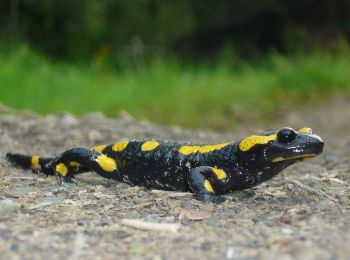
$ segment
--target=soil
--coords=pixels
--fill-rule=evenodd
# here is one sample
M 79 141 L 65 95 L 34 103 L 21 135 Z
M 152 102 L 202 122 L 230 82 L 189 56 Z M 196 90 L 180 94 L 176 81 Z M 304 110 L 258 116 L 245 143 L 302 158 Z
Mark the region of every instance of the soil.
M 69 114 L 53 115 L 42 117 L 26 112 L 0 115 L 0 250 L 2 259 L 218 259 L 350 259 L 350 253 L 350 102 L 346 99 L 335 99 L 321 107 L 305 110 L 283 112 L 276 122 L 265 124 L 249 124 L 249 128 L 241 124 L 225 134 L 211 131 L 188 130 L 177 127 L 165 127 L 145 122 L 137 122 L 127 116 L 116 119 L 108 119 L 98 112 L 78 118 Z M 20 152 L 43 155 L 53 155 L 73 146 L 90 146 L 114 142 L 126 138 L 151 138 L 207 142 L 226 141 L 272 129 L 278 129 L 286 125 L 298 128 L 309 126 L 325 140 L 325 152 L 317 158 L 291 166 L 274 179 L 253 189 L 229 194 L 226 202 L 219 204 L 204 204 L 194 199 L 190 193 L 162 192 L 149 190 L 107 180 L 92 173 L 83 174 L 77 177 L 78 185 L 68 185 L 58 186 L 54 177 L 49 177 L 11 166 L 5 159 L 6 152 Z M 129 226 L 126 219 L 137 219 L 154 224 L 158 229 L 144 230 Z M 158 226 L 157 223 L 175 223 L 177 228 L 169 230 L 166 226 Z

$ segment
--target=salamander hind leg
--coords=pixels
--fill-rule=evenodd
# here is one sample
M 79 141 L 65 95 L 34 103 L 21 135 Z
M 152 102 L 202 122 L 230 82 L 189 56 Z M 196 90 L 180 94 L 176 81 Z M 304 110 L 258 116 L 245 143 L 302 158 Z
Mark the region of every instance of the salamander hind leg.
M 72 148 L 62 153 L 48 163 L 46 167 L 54 169 L 59 182 L 65 181 L 66 182 L 71 182 L 74 175 L 74 171 L 79 173 L 82 168 L 84 172 L 88 169 L 94 171 L 103 177 L 117 180 L 121 180 L 122 178 L 117 168 L 116 160 L 105 155 L 100 152 L 87 149 L 83 148 Z
M 212 167 L 206 166 L 199 167 L 193 168 L 190 172 L 188 176 L 188 183 L 191 190 L 196 198 L 204 202 L 209 203 L 220 203 L 226 200 L 224 197 L 216 195 L 215 188 L 217 185 L 218 180 L 217 180 L 214 172 Z

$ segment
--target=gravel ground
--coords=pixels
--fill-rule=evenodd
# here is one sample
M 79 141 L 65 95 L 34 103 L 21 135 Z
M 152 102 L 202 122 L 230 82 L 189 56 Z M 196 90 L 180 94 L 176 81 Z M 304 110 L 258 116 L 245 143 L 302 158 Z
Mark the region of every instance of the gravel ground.
M 350 135 L 350 101 L 345 99 L 336 99 L 320 108 L 282 114 L 280 119 L 267 125 L 249 124 L 249 128 L 241 125 L 229 132 L 219 133 L 208 131 L 192 131 L 174 127 L 164 127 L 146 122 L 136 122 L 130 118 L 108 119 L 97 112 L 78 118 L 68 114 L 40 117 L 29 113 L 3 114 L 0 118 L 0 252 L 3 259 L 158 259 L 274 259 L 350 259 Z M 54 178 L 13 167 L 4 159 L 6 152 L 21 152 L 44 155 L 52 155 L 74 146 L 89 146 L 114 142 L 122 138 L 138 138 L 149 137 L 163 139 L 209 142 L 226 141 L 271 129 L 278 129 L 286 125 L 297 128 L 307 126 L 323 137 L 326 144 L 324 153 L 318 158 L 294 165 L 272 180 L 253 189 L 229 194 L 226 202 L 218 205 L 204 204 L 192 198 L 191 193 L 159 192 L 106 180 L 92 173 L 77 176 L 78 186 L 58 186 Z M 151 225 L 151 230 L 143 230 L 130 226 L 130 219 L 138 219 Z M 168 226 L 158 223 L 173 224 Z

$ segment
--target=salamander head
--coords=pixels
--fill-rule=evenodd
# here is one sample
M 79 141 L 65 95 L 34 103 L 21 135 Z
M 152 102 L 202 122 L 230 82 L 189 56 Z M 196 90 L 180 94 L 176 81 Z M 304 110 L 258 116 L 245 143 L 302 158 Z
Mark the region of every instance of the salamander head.
M 297 131 L 286 127 L 274 132 L 269 132 L 262 135 L 254 135 L 246 138 L 239 142 L 237 149 L 237 154 L 241 160 L 245 160 L 249 161 L 251 165 L 255 164 L 256 168 L 267 167 L 271 169 L 275 168 L 281 170 L 296 162 L 315 157 L 323 152 L 324 143 L 320 137 L 312 133 L 311 128 L 302 128 Z

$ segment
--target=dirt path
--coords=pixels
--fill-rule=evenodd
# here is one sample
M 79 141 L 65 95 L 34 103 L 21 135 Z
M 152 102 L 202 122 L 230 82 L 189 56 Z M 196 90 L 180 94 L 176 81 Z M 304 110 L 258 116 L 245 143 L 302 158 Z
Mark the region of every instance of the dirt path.
M 79 118 L 68 115 L 40 117 L 29 115 L 1 115 L 0 120 L 0 246 L 1 258 L 16 259 L 80 259 L 127 259 L 131 258 L 148 259 L 249 259 L 253 258 L 266 259 L 276 258 L 343 259 L 350 257 L 350 135 L 350 100 L 338 99 L 317 110 L 297 112 L 288 111 L 287 116 L 268 126 L 250 124 L 250 128 L 239 126 L 232 132 L 221 134 L 212 132 L 183 130 L 175 127 L 167 128 L 147 123 L 139 123 L 125 118 L 116 120 L 106 119 L 98 113 Z M 230 140 L 264 130 L 279 128 L 285 125 L 296 127 L 309 126 L 325 139 L 326 146 L 324 154 L 316 159 L 295 165 L 273 180 L 254 189 L 231 194 L 225 203 L 218 205 L 207 205 L 194 200 L 190 194 L 159 193 L 109 181 L 90 173 L 78 177 L 79 186 L 58 187 L 54 178 L 49 178 L 12 167 L 3 159 L 7 151 L 21 151 L 26 153 L 53 154 L 73 146 L 89 146 L 106 143 L 112 143 L 121 138 L 134 138 L 148 137 L 179 140 L 204 141 L 208 142 Z M 124 225 L 121 219 L 139 219 L 154 223 L 179 223 L 182 227 L 176 232 L 143 231 Z

